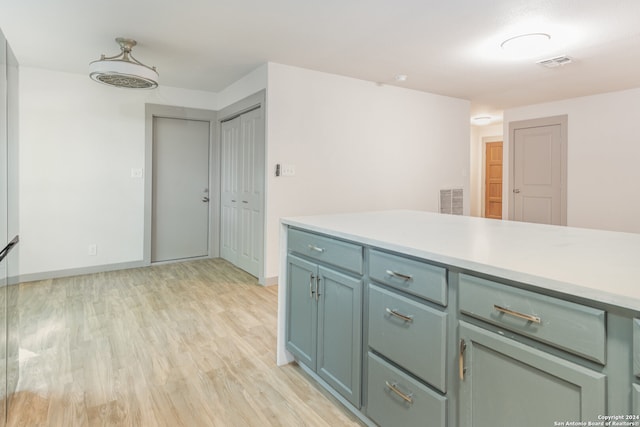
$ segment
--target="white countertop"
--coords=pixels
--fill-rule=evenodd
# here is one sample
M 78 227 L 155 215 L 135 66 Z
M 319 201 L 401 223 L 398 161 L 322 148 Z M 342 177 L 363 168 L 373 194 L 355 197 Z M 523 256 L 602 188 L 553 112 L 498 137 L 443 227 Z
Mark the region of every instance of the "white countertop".
M 374 212 L 283 218 L 282 223 L 385 249 L 512 280 L 563 293 L 640 311 L 640 234 L 615 232 L 458 216 L 416 211 L 384 211 Z

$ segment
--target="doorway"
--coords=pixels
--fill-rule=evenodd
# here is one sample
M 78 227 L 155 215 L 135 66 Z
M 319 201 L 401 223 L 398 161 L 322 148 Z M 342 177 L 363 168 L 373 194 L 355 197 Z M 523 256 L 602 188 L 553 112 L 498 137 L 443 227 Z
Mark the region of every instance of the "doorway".
M 216 113 L 212 111 L 147 104 L 146 113 L 145 194 L 145 215 L 144 264 L 173 261 L 194 258 L 218 256 L 218 225 L 217 214 L 219 207 L 218 159 L 219 151 L 216 136 Z
M 567 115 L 509 123 L 510 151 L 510 173 L 509 204 L 510 220 L 558 225 L 567 225 L 567 194 L 566 190 L 567 172 Z
M 209 214 L 209 166 L 210 123 L 205 121 L 171 118 L 153 117 L 153 158 L 152 235 L 151 262 L 158 262 L 208 256 Z
M 485 174 L 484 187 L 484 217 L 495 219 L 502 219 L 502 202 L 503 170 L 503 141 L 495 141 L 484 143 L 485 149 L 484 155 L 485 161 L 484 170 Z
M 265 139 L 264 92 L 259 92 L 219 112 L 220 121 L 221 207 L 220 221 L 221 225 L 220 256 L 240 268 L 259 278 L 263 282 L 265 218 L 264 212 L 265 200 Z

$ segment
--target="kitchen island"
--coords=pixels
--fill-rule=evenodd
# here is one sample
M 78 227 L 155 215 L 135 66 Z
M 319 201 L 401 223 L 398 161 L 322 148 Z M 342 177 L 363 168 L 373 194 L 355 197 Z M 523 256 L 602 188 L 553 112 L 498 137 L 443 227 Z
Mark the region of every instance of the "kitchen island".
M 633 415 L 640 400 L 638 342 L 640 334 L 640 235 L 634 234 L 445 215 L 414 211 L 386 211 L 282 219 L 277 363 L 282 364 L 295 359 L 318 375 L 318 379 L 366 421 L 384 425 L 401 420 L 408 425 L 426 416 L 434 420 L 433 425 L 499 425 L 511 419 L 513 425 L 528 425 L 512 419 L 516 414 L 496 415 L 495 406 L 514 407 L 523 414 L 530 410 L 534 425 L 572 420 L 596 421 L 607 414 Z M 300 332 L 301 312 L 315 316 Z M 313 334 L 312 340 L 298 346 L 295 340 Z M 348 360 L 348 368 L 335 361 Z M 348 341 L 353 345 L 342 355 Z M 329 346 L 341 340 L 334 350 Z M 381 387 L 371 381 L 383 381 Z

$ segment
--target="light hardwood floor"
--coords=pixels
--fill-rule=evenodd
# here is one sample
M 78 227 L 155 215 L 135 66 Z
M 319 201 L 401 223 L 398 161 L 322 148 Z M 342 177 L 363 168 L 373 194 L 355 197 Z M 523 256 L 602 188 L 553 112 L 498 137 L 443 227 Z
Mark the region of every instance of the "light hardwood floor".
M 21 284 L 19 290 L 20 377 L 17 391 L 10 400 L 9 426 L 358 426 L 362 424 L 309 379 L 297 365 L 275 366 L 277 287 L 260 287 L 255 278 L 219 259 L 194 261 Z

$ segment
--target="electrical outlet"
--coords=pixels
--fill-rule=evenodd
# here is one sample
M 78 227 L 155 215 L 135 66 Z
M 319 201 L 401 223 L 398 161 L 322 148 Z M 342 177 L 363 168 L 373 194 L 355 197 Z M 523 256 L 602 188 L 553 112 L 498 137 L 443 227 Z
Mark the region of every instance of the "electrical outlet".
M 91 256 L 96 256 L 97 254 L 97 245 L 95 244 L 90 244 L 88 247 L 88 255 Z
M 293 165 L 283 165 L 282 168 L 282 176 L 294 176 L 295 174 L 295 166 Z

